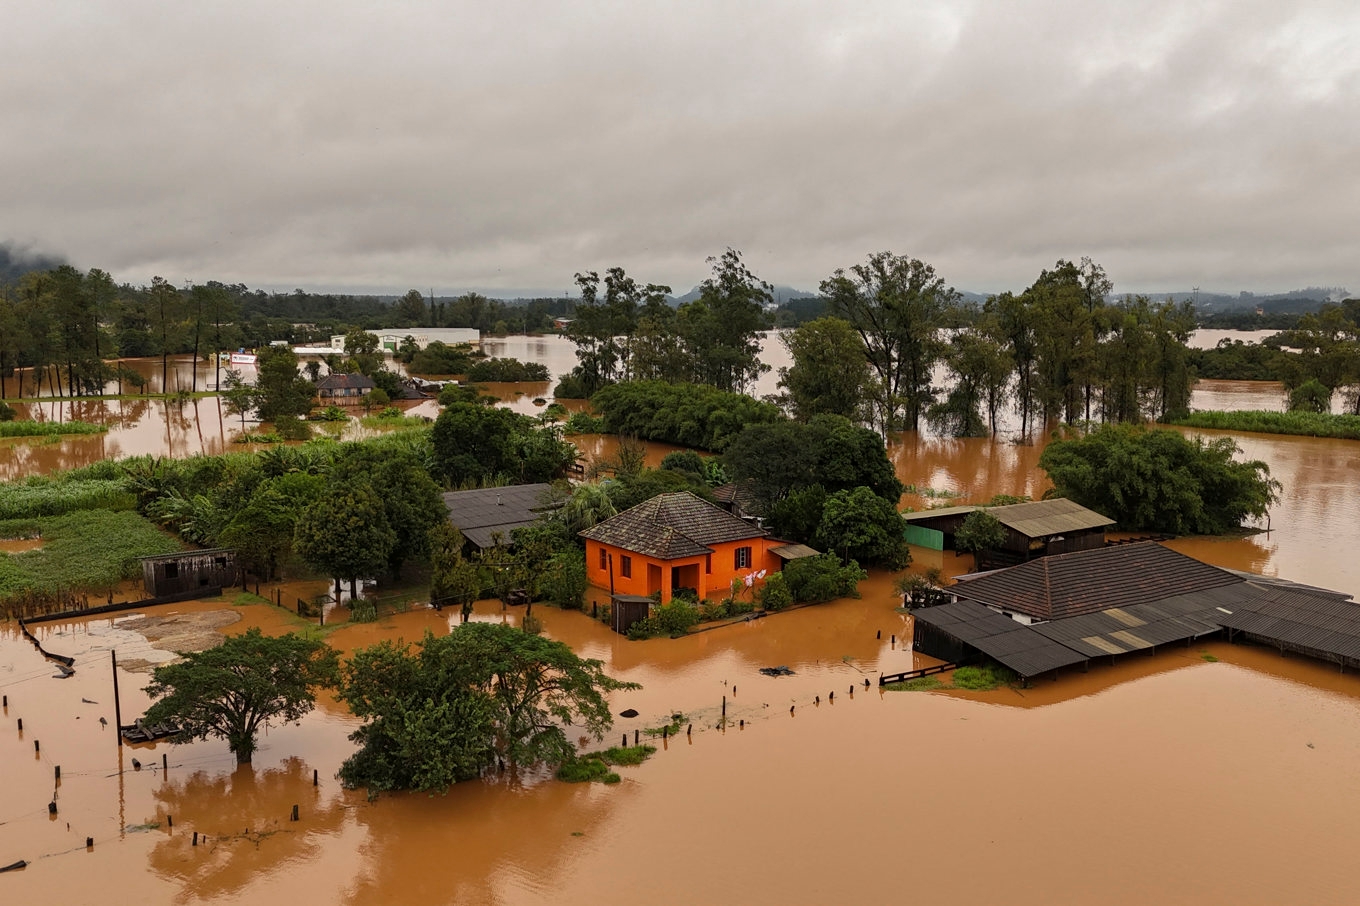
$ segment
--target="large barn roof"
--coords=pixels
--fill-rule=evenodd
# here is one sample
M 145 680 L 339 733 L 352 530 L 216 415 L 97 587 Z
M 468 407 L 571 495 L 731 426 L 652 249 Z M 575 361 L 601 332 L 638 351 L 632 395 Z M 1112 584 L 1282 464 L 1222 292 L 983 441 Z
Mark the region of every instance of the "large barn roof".
M 765 531 L 688 492 L 677 492 L 658 495 L 580 533 L 583 537 L 624 550 L 665 560 L 704 555 L 713 551 L 710 545 L 767 536 Z
M 1067 618 L 1117 607 L 1146 603 L 1241 582 L 1241 577 L 1179 553 L 1152 541 L 1044 557 L 1002 570 L 982 574 L 957 584 L 957 594 L 972 600 L 1044 620 Z

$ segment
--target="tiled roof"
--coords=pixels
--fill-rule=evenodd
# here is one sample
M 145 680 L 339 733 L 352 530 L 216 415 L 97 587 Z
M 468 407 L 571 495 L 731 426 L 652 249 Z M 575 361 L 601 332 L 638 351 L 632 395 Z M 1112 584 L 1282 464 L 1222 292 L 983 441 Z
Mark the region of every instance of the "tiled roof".
M 1057 619 L 1153 601 L 1241 582 L 1238 576 L 1176 552 L 1152 541 L 1070 553 L 1041 558 L 1010 568 L 987 573 L 957 584 L 959 596 L 1043 620 Z
M 665 560 L 697 556 L 711 552 L 714 544 L 767 536 L 765 531 L 688 492 L 678 492 L 658 495 L 580 533 L 583 537 L 643 555 Z

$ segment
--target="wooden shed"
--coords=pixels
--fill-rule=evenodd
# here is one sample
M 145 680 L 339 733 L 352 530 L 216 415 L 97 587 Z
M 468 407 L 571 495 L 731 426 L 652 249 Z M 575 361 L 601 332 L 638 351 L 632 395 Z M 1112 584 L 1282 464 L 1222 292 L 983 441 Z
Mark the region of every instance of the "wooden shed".
M 650 608 L 653 603 L 653 599 L 647 596 L 628 594 L 616 594 L 611 597 L 610 626 L 614 631 L 625 635 L 633 625 L 647 618 L 650 614 Z
M 147 596 L 153 598 L 187 596 L 221 589 L 235 584 L 238 575 L 234 549 L 208 549 L 141 558 L 144 585 Z

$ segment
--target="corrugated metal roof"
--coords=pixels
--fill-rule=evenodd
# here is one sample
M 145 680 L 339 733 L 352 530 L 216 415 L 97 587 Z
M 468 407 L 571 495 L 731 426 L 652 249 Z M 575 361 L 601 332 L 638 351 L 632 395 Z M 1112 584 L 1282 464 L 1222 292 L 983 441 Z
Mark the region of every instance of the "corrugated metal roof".
M 1030 627 L 1021 624 L 972 601 L 960 601 L 915 611 L 914 618 L 936 628 L 973 647 L 1026 678 L 1085 661 L 1088 657 L 1047 638 Z
M 1115 521 L 1063 497 L 994 507 L 984 507 L 973 505 L 950 507 L 903 514 L 903 520 L 916 524 L 925 523 L 935 519 L 965 515 L 979 509 L 985 509 L 1004 525 L 1029 538 L 1039 538 L 1114 525 Z
M 451 522 L 460 529 L 468 540 L 483 550 L 494 545 L 493 534 L 499 532 L 508 545 L 513 529 L 531 524 L 539 519 L 543 512 L 561 505 L 551 497 L 551 485 L 543 483 L 448 492 L 442 495 Z
M 795 543 L 792 543 L 770 548 L 771 553 L 785 560 L 791 560 L 814 556 L 818 556 L 820 552 L 806 545 Z
M 1243 584 L 1257 593 L 1227 613 L 1218 613 L 1217 618 L 1221 625 L 1252 634 L 1264 640 L 1279 642 L 1345 658 L 1360 659 L 1360 606 L 1337 593 L 1305 586 L 1280 585 L 1274 581 L 1252 581 Z

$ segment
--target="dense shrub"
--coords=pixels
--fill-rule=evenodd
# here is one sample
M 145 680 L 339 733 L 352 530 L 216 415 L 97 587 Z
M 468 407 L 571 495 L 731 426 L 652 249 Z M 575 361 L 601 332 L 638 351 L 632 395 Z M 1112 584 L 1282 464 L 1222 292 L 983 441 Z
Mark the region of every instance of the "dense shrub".
M 536 382 L 549 380 L 550 372 L 545 364 L 534 362 L 523 362 L 514 358 L 490 358 L 474 363 L 467 372 L 468 380 L 488 382 Z
M 672 638 L 682 636 L 700 620 L 700 612 L 695 605 L 683 600 L 672 600 L 669 604 L 653 606 L 650 616 L 634 625 L 628 632 L 629 639 L 639 639 L 663 636 Z
M 1306 411 L 1278 412 L 1254 410 L 1198 411 L 1174 420 L 1171 424 L 1199 428 L 1349 439 L 1360 439 L 1360 416 L 1348 414 L 1339 415 Z
M 471 348 L 465 345 L 450 346 L 439 341 L 431 341 L 426 348 L 417 351 L 413 354 L 407 367 L 409 374 L 438 375 L 466 374 L 472 366 L 474 360 Z
M 842 597 L 858 597 L 857 584 L 868 576 L 853 560 L 843 566 L 834 554 L 822 554 L 817 556 L 797 559 L 786 564 L 782 573 L 792 600 L 797 603 L 823 602 Z
M 603 433 L 605 429 L 604 420 L 586 412 L 575 412 L 570 415 L 565 424 L 563 432 L 569 435 L 580 434 L 594 434 Z
M 781 421 L 784 417 L 777 406 L 755 400 L 743 394 L 727 392 L 701 385 L 655 381 L 640 381 L 611 385 L 600 390 L 592 399 L 592 404 L 602 415 L 607 433 L 622 434 L 704 450 L 721 451 L 748 425 Z
M 1239 529 L 1246 518 L 1263 516 L 1278 494 L 1279 484 L 1269 478 L 1269 467 L 1261 461 L 1238 462 L 1233 457 L 1239 450 L 1232 438 L 1188 439 L 1176 431 L 1107 425 L 1084 436 L 1055 440 L 1045 450 L 1038 461 L 1054 484 L 1056 493 L 1116 520 L 1123 529 L 1134 531 L 1157 531 L 1175 534 L 1221 534 Z
M 57 422 L 40 422 L 28 420 L 14 421 L 0 418 L 0 437 L 26 437 L 76 435 L 103 433 L 108 430 L 106 426 L 79 421 Z

